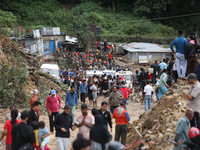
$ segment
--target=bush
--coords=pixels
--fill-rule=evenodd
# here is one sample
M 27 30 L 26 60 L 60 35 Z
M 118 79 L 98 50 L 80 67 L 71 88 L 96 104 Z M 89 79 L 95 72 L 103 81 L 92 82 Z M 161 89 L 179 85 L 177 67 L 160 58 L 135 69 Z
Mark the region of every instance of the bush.
M 19 102 L 17 103 L 22 103 L 26 100 L 24 95 L 25 95 L 22 90 L 23 86 L 27 85 L 28 74 L 28 70 L 27 66 L 23 63 L 22 57 L 20 54 L 16 54 L 18 55 L 13 56 L 12 60 L 13 64 L 10 66 L 4 62 L 3 63 L 3 59 L 0 68 L 0 107 L 7 107 L 13 103 Z

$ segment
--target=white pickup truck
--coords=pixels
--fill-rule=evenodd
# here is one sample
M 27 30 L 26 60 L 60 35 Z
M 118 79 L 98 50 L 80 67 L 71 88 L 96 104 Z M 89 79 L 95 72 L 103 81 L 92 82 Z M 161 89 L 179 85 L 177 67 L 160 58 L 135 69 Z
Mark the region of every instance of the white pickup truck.
M 51 63 L 45 63 L 41 65 L 40 70 L 40 71 L 48 73 L 54 77 L 58 79 L 60 79 L 59 73 L 60 75 L 60 70 L 57 64 Z

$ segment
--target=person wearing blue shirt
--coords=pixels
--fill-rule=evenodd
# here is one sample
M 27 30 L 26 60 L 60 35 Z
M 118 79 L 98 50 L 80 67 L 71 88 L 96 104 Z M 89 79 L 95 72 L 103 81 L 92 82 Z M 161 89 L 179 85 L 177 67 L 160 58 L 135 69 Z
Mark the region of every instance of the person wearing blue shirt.
M 185 50 L 185 46 L 186 48 L 187 41 L 183 36 L 183 30 L 178 30 L 178 38 L 177 38 L 171 43 L 170 47 L 172 51 L 172 52 L 176 54 L 177 64 L 177 71 L 179 78 L 185 79 L 185 75 L 187 66 L 187 60 L 185 60 L 185 54 L 184 56 Z M 176 48 L 176 53 L 173 48 L 174 44 Z M 182 66 L 182 73 L 181 70 L 181 64 Z
M 65 76 L 68 76 L 68 69 L 66 69 L 66 71 L 64 73 Z
M 77 110 L 78 102 L 78 95 L 76 91 L 75 92 L 75 87 L 73 86 L 71 86 L 71 90 L 67 92 L 65 100 L 65 104 L 67 105 L 67 103 L 70 107 L 70 114 L 71 114 L 73 118 L 73 123 L 74 121 L 74 113 L 76 108 Z
M 74 74 L 73 70 L 72 69 L 69 75 L 70 75 L 70 79 Z
M 88 92 L 88 87 L 86 83 L 86 81 L 84 78 L 83 83 L 81 83 L 79 89 L 79 93 L 81 93 L 81 102 L 85 103 L 85 99 Z
M 166 59 L 163 59 L 163 63 L 162 61 L 159 65 L 161 70 L 167 69 L 167 64 L 165 63 L 166 61 Z

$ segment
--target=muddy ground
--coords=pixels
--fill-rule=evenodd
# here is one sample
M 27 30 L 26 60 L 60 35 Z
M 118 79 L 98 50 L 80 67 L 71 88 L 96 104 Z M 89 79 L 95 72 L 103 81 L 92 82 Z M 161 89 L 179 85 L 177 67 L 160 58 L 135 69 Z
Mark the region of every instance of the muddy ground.
M 128 102 L 128 111 L 131 118 L 130 123 L 131 123 L 136 120 L 138 120 L 138 116 L 140 116 L 140 114 L 144 113 L 144 105 L 142 105 L 139 103 L 132 102 L 130 99 Z M 0 132 L 4 131 L 3 130 L 3 127 L 5 122 L 4 122 L 6 114 L 9 112 L 9 109 L 0 109 L 0 113 L 3 115 L 0 118 Z M 50 141 L 48 145 L 51 150 L 57 150 L 57 147 L 55 138 L 55 134 L 51 134 L 53 135 L 50 135 Z M 79 131 L 77 128 L 75 131 L 71 131 L 71 133 L 69 149 L 72 147 L 72 143 L 76 138 L 76 136 Z M 46 125 L 49 129 L 49 120 L 47 115 L 42 115 L 40 118 L 40 120 L 43 120 L 46 124 Z M 98 108 L 100 108 L 100 105 L 103 100 L 108 101 L 108 98 L 106 98 L 105 100 L 103 96 L 99 96 L 98 101 Z M 81 113 L 80 108 L 80 107 L 82 103 L 79 100 L 78 108 L 75 112 L 75 116 L 80 113 Z M 0 150 L 5 150 L 5 139 L 7 138 L 4 138 L 2 147 L 1 145 L 0 148 Z M 112 133 L 114 138 L 115 132 L 115 121 L 113 121 L 113 131 Z M 92 107 L 89 107 L 88 112 L 91 112 Z M 89 105 L 89 101 L 87 99 L 85 103 Z M 64 106 L 64 102 L 62 102 L 62 107 Z M 61 112 L 64 110 L 60 109 L 60 113 Z M 153 103 L 154 106 L 157 103 Z M 21 109 L 20 111 L 22 111 Z

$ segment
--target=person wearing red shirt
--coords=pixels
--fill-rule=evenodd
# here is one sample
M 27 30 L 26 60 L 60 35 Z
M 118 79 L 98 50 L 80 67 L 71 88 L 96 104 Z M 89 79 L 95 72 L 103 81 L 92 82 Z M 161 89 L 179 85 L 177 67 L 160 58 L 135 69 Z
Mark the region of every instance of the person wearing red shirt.
M 17 119 L 16 119 L 18 115 L 18 111 L 17 109 L 13 109 L 11 112 L 12 119 L 5 122 L 4 128 L 4 132 L 3 132 L 1 137 L 0 140 L 1 141 L 3 140 L 4 136 L 6 136 L 7 134 L 6 141 L 6 150 L 12 150 L 12 136 L 11 134 L 13 125 L 15 124 L 19 124 L 21 121 Z
M 125 82 L 123 81 L 121 81 L 121 85 L 122 84 L 120 89 L 119 89 L 122 93 L 122 94 L 127 101 L 128 99 L 129 94 L 130 96 L 131 90 L 125 86 Z M 125 108 L 127 111 L 127 104 Z
M 58 95 L 56 95 L 56 91 L 55 90 L 51 90 L 51 95 L 47 97 L 46 107 L 48 111 L 50 126 L 50 132 L 54 133 L 53 132 L 53 122 L 55 120 L 56 116 L 59 112 L 59 110 L 61 107 L 61 101 Z M 59 101 L 59 106 L 58 104 Z M 54 120 L 53 119 L 54 116 Z
M 30 100 L 30 107 L 33 108 L 33 105 L 35 101 L 38 101 L 37 97 L 38 95 L 38 90 L 36 88 L 33 92 L 33 95 Z M 40 109 L 37 113 L 38 113 L 38 116 L 42 116 L 41 115 Z
M 96 46 L 98 49 L 99 42 L 100 41 L 97 41 Z
M 115 137 L 114 141 L 119 141 L 121 136 L 121 143 L 124 145 L 126 145 L 126 141 L 128 130 L 128 122 L 130 121 L 130 117 L 127 111 L 126 109 L 125 111 L 126 99 L 122 99 L 121 101 L 120 99 L 120 106 L 115 109 L 113 113 L 113 118 L 116 120 Z
M 112 53 L 109 53 L 108 56 L 109 65 L 111 63 L 112 55 L 113 57 Z

